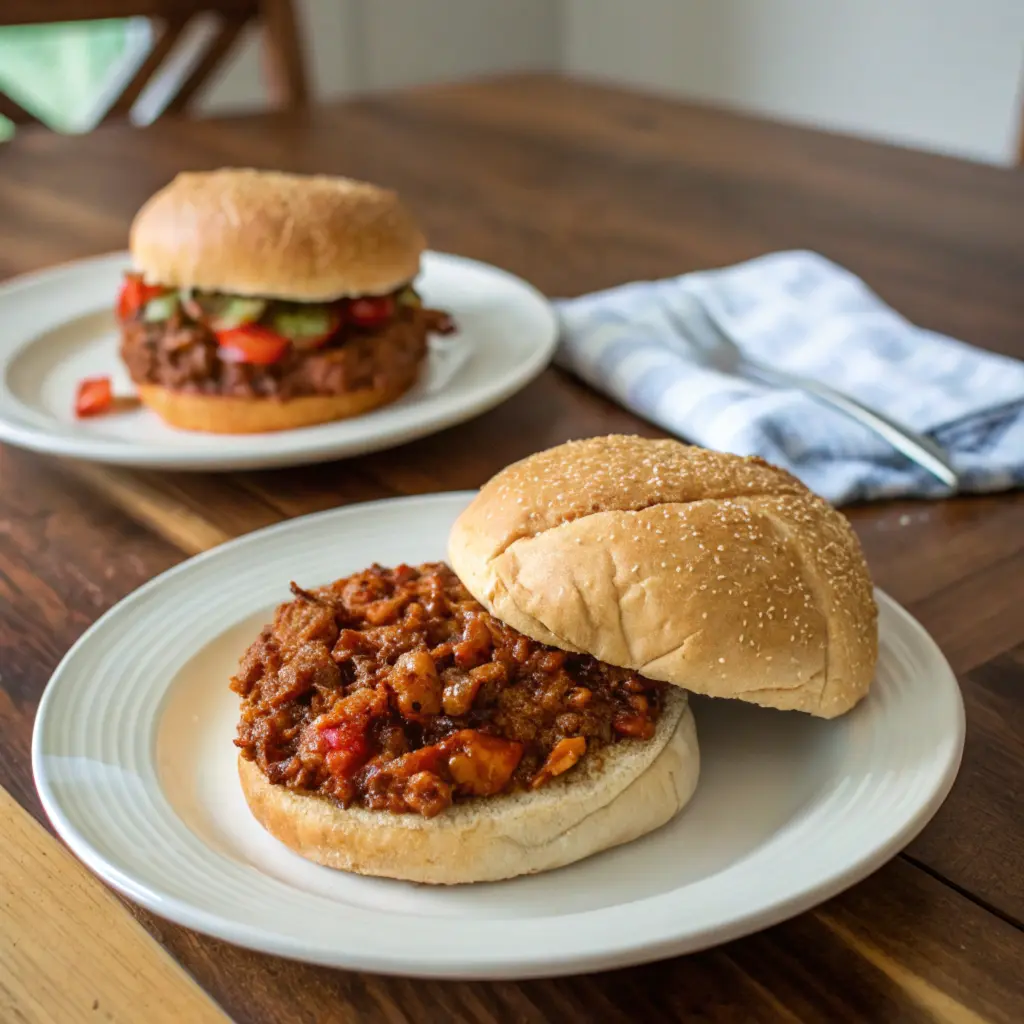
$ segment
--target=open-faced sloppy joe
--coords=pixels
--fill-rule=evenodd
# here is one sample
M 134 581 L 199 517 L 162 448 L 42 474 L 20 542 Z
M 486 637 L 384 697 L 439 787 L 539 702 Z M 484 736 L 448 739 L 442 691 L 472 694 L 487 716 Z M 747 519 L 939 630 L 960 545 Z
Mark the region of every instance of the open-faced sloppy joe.
M 865 561 L 848 521 L 791 475 L 762 461 L 641 437 L 609 436 L 571 442 L 507 466 L 466 503 L 457 495 L 408 500 L 409 506 L 346 512 L 318 524 L 326 558 L 336 529 L 339 553 L 375 538 L 389 548 L 396 522 L 409 525 L 411 542 L 435 546 L 438 516 L 453 512 L 445 565 L 370 569 L 312 592 L 299 589 L 245 656 L 234 685 L 242 696 L 238 765 L 240 785 L 253 816 L 270 834 L 307 859 L 342 870 L 438 885 L 493 881 L 558 868 L 651 833 L 677 816 L 692 797 L 699 777 L 699 746 L 689 692 L 833 718 L 855 706 L 868 693 L 877 660 L 877 610 Z M 658 848 L 668 857 L 687 857 L 686 830 L 665 834 Z M 381 514 L 380 522 L 345 536 L 347 526 Z
M 293 584 L 294 600 L 278 608 L 273 622 L 249 648 L 231 685 L 243 698 L 236 745 L 274 784 L 323 794 L 344 805 L 433 817 L 460 800 L 540 787 L 621 738 L 645 740 L 654 735 L 665 686 L 627 670 L 540 644 L 494 618 L 469 593 L 447 565 L 438 563 L 387 569 L 378 566 L 309 591 Z

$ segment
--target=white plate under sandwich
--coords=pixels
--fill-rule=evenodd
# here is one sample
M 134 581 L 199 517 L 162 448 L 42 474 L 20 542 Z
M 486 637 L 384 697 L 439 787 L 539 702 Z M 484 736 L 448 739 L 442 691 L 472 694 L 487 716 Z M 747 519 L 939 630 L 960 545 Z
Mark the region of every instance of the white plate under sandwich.
M 111 376 L 116 394 L 131 395 L 134 389 L 118 354 L 119 340 L 113 309 L 129 256 L 119 253 L 74 262 L 0 284 L 0 441 L 50 454 L 129 466 L 186 470 L 235 470 L 311 463 L 372 452 L 416 439 L 469 419 L 506 400 L 537 376 L 550 360 L 558 334 L 554 313 L 542 295 L 521 279 L 489 265 L 461 257 L 427 251 L 416 286 L 427 304 L 450 313 L 459 327 L 456 335 L 431 338 L 429 355 L 418 383 L 396 402 L 361 416 L 317 426 L 268 434 L 233 436 L 194 433 L 172 429 L 145 407 L 86 419 L 76 419 L 73 410 L 77 385 L 84 377 Z
M 90 629 L 59 665 L 42 699 L 33 740 L 33 766 L 43 805 L 61 836 L 86 864 L 116 889 L 159 915 L 234 943 L 279 955 L 355 970 L 436 977 L 515 978 L 611 968 L 692 951 L 760 929 L 805 910 L 866 876 L 908 843 L 933 815 L 953 783 L 964 741 L 964 714 L 956 680 L 934 642 L 904 610 L 880 592 L 880 662 L 871 694 L 847 716 L 829 721 L 727 701 L 693 698 L 703 764 L 695 798 L 674 821 L 637 841 L 549 873 L 498 883 L 438 888 L 345 874 L 305 861 L 263 831 L 250 814 L 238 783 L 234 737 L 239 701 L 226 685 L 239 657 L 280 602 L 289 599 L 289 580 L 312 587 L 378 562 L 392 564 L 443 559 L 449 528 L 471 495 L 445 494 L 360 505 L 298 519 L 244 537 L 186 562 L 128 596 Z

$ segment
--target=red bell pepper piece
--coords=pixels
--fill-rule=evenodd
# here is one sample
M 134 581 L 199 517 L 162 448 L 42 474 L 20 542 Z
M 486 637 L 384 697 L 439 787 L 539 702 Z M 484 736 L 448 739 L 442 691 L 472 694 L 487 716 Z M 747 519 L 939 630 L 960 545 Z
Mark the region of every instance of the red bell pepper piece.
M 126 274 L 118 297 L 116 310 L 118 318 L 123 321 L 130 318 L 152 299 L 164 294 L 168 290 L 160 286 L 147 285 L 140 274 Z
M 345 312 L 346 320 L 359 326 L 371 328 L 382 326 L 394 317 L 395 309 L 395 302 L 392 296 L 379 296 L 377 297 L 363 297 L 355 299 L 348 303 Z
M 289 344 L 287 339 L 267 328 L 259 325 L 251 324 L 219 332 L 216 336 L 221 350 L 221 356 L 228 361 L 259 365 L 268 365 L 279 361 L 288 352 Z
M 81 418 L 99 415 L 110 410 L 113 404 L 113 394 L 111 381 L 110 377 L 98 377 L 83 380 L 78 386 L 75 403 L 75 415 Z

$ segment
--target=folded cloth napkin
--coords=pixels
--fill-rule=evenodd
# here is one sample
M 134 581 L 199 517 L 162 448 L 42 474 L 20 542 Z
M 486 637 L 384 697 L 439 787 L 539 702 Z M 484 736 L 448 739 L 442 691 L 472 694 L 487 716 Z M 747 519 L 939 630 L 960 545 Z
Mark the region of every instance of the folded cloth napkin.
M 795 251 L 767 255 L 736 266 L 652 282 L 640 282 L 557 303 L 562 330 L 556 362 L 644 418 L 693 443 L 742 455 L 756 454 L 791 471 L 817 493 L 836 503 L 903 496 L 940 497 L 949 489 L 864 426 L 799 391 L 773 387 L 709 367 L 696 344 L 705 310 L 747 356 L 776 368 L 821 381 L 937 441 L 949 453 L 967 491 L 986 492 L 1024 485 L 1024 363 L 989 353 L 912 324 L 888 307 L 857 277 L 816 253 Z

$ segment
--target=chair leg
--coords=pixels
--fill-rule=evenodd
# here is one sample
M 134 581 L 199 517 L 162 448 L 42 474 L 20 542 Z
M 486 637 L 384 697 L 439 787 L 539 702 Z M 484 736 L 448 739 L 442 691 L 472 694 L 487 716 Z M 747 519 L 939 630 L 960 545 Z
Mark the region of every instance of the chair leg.
M 263 64 L 271 99 L 276 106 L 288 109 L 304 108 L 309 102 L 309 89 L 296 15 L 292 0 L 261 0 Z

